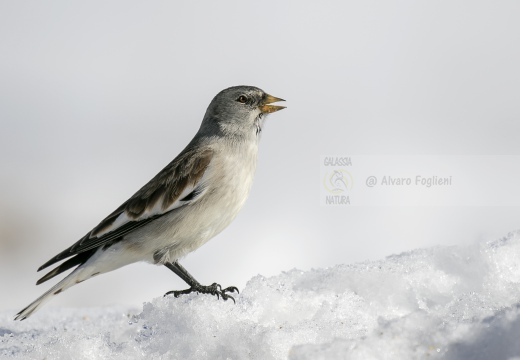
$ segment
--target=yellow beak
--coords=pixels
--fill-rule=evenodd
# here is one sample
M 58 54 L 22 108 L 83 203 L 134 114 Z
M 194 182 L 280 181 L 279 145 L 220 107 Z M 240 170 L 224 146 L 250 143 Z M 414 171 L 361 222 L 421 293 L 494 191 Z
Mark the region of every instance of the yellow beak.
M 261 106 L 258 108 L 260 109 L 262 113 L 272 113 L 283 109 L 287 107 L 283 106 L 273 105 L 269 105 L 269 104 L 281 101 L 285 101 L 285 100 L 266 94 L 267 95 L 263 101 Z

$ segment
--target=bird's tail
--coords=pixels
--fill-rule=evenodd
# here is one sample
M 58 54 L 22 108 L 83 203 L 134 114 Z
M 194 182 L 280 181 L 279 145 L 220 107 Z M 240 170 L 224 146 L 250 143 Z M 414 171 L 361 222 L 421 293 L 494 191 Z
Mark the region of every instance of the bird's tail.
M 70 287 L 97 275 L 111 271 L 134 262 L 142 260 L 142 255 L 138 252 L 131 252 L 127 250 L 126 245 L 119 242 L 110 247 L 111 251 L 105 251 L 101 248 L 92 252 L 81 253 L 75 257 L 63 263 L 43 277 L 37 282 L 39 284 L 69 269 L 74 266 L 78 265 L 72 272 L 16 315 L 15 320 L 23 320 L 29 317 L 40 308 L 53 296 L 58 294 L 64 291 Z
M 80 278 L 82 272 L 80 271 L 81 267 L 80 266 L 62 280 L 55 285 L 49 290 L 42 295 L 22 310 L 16 315 L 15 320 L 24 320 L 30 316 L 44 305 L 51 297 L 60 293 L 72 286 L 82 281 Z

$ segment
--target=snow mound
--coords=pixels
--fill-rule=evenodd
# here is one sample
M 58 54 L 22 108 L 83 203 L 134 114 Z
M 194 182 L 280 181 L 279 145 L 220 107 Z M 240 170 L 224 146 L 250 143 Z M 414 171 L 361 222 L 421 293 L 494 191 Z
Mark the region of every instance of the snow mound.
M 270 278 L 257 276 L 250 280 L 237 299 L 236 305 L 231 301 L 218 301 L 215 297 L 192 294 L 178 298 L 160 297 L 144 304 L 142 310 L 120 308 L 100 309 L 43 309 L 37 315 L 23 322 L 14 322 L 12 313 L 0 313 L 0 358 L 5 359 L 275 359 L 463 359 L 510 359 L 520 355 L 520 231 L 499 240 L 466 247 L 438 247 L 394 255 L 382 260 L 308 271 L 292 270 Z

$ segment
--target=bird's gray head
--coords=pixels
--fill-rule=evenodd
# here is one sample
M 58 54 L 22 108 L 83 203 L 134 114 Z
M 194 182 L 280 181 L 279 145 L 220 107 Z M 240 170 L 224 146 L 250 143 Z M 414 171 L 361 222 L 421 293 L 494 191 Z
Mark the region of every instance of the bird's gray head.
M 285 100 L 269 95 L 259 88 L 251 86 L 234 86 L 226 89 L 217 94 L 208 107 L 201 128 L 203 132 L 219 133 L 225 136 L 232 136 L 237 138 L 246 137 L 259 134 L 261 130 L 265 116 L 268 114 L 285 108 L 284 106 L 270 105 L 272 103 Z

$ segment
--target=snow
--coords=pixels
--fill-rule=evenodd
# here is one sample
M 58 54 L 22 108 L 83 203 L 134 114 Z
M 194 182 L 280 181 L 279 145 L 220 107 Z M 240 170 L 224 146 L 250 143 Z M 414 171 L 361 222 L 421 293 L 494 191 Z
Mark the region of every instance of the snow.
M 270 278 L 259 276 L 252 278 L 237 298 L 237 303 L 218 301 L 215 297 L 192 294 L 178 298 L 158 297 L 144 304 L 142 309 L 117 308 L 77 309 L 61 309 L 45 308 L 31 318 L 21 322 L 13 322 L 14 311 L 0 313 L 0 359 L 292 359 L 513 359 L 520 356 L 520 232 L 516 232 L 496 241 L 456 247 L 437 247 L 393 255 L 381 260 L 307 271 L 291 270 Z

